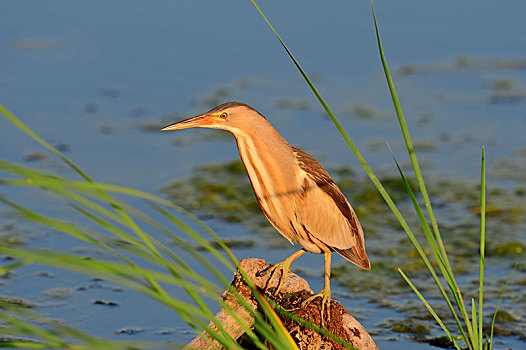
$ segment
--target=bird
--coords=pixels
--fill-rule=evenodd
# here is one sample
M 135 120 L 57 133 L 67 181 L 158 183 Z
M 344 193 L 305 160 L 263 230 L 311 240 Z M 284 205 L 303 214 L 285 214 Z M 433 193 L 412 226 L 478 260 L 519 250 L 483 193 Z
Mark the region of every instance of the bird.
M 330 280 L 332 252 L 336 252 L 352 263 L 365 270 L 370 270 L 371 266 L 365 250 L 363 229 L 353 209 L 339 188 L 322 165 L 307 153 L 290 145 L 276 130 L 264 116 L 251 106 L 241 102 L 227 102 L 211 109 L 206 113 L 171 124 L 161 129 L 162 131 L 184 129 L 197 127 L 227 130 L 235 137 L 240 156 L 247 173 L 257 201 L 264 215 L 279 233 L 293 244 L 298 243 L 302 248 L 291 255 L 281 262 L 271 266 L 267 272 L 271 273 L 267 285 L 281 272 L 279 282 L 273 293 L 277 295 L 282 287 L 293 261 L 307 252 L 324 255 L 324 288 L 319 292 L 302 302 L 303 307 L 316 298 L 321 297 L 321 315 L 326 309 L 329 320 L 331 299 Z

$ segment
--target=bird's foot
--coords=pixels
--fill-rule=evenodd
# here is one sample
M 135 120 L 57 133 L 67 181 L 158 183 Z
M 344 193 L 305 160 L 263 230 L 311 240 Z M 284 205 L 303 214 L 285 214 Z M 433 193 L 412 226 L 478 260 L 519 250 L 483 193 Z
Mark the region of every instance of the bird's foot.
M 321 292 L 314 295 L 308 298 L 302 302 L 301 306 L 302 308 L 304 307 L 315 299 L 315 298 L 320 297 L 322 298 L 321 303 L 321 326 L 325 328 L 325 321 L 324 314 L 325 308 L 327 311 L 327 324 L 331 323 L 330 322 L 330 308 L 331 296 L 330 289 L 325 287 L 324 287 Z
M 283 261 L 267 268 L 259 273 L 260 276 L 268 272 L 272 273 L 271 274 L 265 285 L 264 291 L 267 292 L 267 291 L 271 285 L 272 280 L 276 277 L 279 271 L 281 271 L 281 275 L 278 284 L 276 288 L 272 294 L 277 296 L 281 289 L 291 268 L 290 267 L 291 262 L 287 259 Z

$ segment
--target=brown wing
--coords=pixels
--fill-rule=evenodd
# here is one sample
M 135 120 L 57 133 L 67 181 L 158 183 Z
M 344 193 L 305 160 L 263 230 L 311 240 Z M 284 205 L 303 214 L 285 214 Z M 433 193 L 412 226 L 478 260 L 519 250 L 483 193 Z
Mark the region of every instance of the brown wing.
M 365 250 L 363 230 L 352 208 L 341 191 L 324 168 L 310 155 L 296 148 L 293 148 L 299 165 L 306 174 L 301 193 L 297 198 L 299 202 L 296 206 L 299 220 L 311 234 L 350 261 L 363 268 L 369 270 L 370 264 Z

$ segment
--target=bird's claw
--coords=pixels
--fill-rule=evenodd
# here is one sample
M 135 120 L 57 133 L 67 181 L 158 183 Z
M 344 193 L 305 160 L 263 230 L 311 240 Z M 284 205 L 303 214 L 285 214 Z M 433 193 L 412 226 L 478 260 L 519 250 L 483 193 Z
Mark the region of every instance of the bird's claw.
M 321 292 L 314 295 L 308 298 L 302 302 L 301 306 L 302 308 L 304 307 L 315 299 L 315 298 L 320 297 L 322 298 L 321 303 L 321 326 L 324 327 L 325 325 L 324 311 L 327 310 L 327 324 L 331 323 L 330 322 L 330 306 L 331 298 L 330 291 L 328 291 L 324 288 Z
M 290 270 L 290 263 L 285 260 L 266 269 L 261 272 L 260 275 L 267 272 L 271 272 L 271 274 L 265 285 L 264 291 L 267 292 L 267 291 L 271 285 L 272 280 L 277 276 L 278 271 L 281 271 L 281 276 L 279 280 L 278 284 L 275 290 L 272 294 L 277 296 L 282 287 Z

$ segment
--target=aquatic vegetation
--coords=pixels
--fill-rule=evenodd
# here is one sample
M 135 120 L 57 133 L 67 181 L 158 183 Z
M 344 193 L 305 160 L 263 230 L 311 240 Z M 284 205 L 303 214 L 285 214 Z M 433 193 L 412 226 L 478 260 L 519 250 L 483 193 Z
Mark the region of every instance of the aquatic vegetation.
M 8 224 L 6 223 L 0 227 L 0 244 L 19 245 L 26 243 L 26 238 L 22 235 L 19 228 L 14 224 Z
M 430 329 L 429 324 L 424 322 L 412 319 L 406 320 L 398 320 L 390 319 L 381 325 L 391 328 L 394 332 L 401 333 L 412 333 L 419 336 L 426 335 L 431 333 Z

